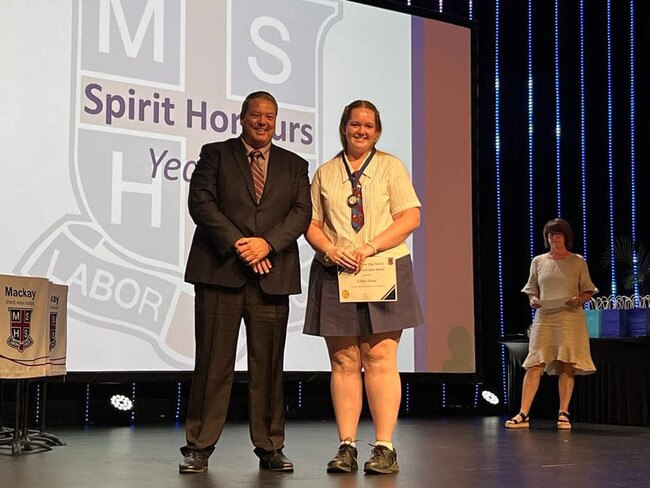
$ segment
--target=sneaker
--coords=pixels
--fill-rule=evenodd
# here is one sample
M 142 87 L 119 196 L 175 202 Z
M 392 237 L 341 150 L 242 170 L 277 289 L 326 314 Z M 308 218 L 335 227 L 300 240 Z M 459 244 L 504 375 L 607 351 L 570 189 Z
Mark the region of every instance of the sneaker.
M 179 465 L 179 473 L 183 474 L 194 473 L 202 473 L 207 472 L 208 466 L 208 458 L 209 456 L 206 452 L 194 450 L 190 450 L 184 457 L 183 461 Z
M 382 445 L 372 445 L 371 458 L 364 464 L 364 472 L 367 474 L 390 474 L 399 472 L 399 465 L 397 461 L 397 453 L 395 449 L 392 450 Z
M 327 463 L 327 473 L 349 473 L 358 470 L 357 455 L 357 449 L 349 444 L 344 443 L 339 446 L 336 456 Z

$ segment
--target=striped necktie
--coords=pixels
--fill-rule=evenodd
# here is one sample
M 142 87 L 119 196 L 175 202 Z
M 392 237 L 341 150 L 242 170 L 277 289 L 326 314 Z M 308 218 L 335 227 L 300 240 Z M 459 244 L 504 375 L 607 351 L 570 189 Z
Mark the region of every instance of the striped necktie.
M 253 150 L 247 155 L 250 159 L 251 169 L 253 178 L 254 186 L 256 197 L 256 201 L 259 203 L 264 189 L 265 181 L 264 173 L 261 161 L 264 157 L 261 151 L 257 150 Z
M 360 183 L 357 184 L 353 190 L 353 194 L 358 198 L 357 203 L 351 207 L 351 224 L 355 232 L 359 232 L 364 224 L 364 213 L 363 206 L 362 191 Z M 361 171 L 355 171 L 353 174 L 354 179 L 358 182 L 360 181 Z

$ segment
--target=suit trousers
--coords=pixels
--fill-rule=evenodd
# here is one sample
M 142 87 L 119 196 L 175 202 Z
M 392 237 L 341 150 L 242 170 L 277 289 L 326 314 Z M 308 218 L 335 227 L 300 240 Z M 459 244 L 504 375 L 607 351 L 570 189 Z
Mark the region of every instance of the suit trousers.
M 282 449 L 284 442 L 283 364 L 289 305 L 288 295 L 269 295 L 262 292 L 257 280 L 251 280 L 239 289 L 201 285 L 195 285 L 195 330 L 196 350 L 195 367 L 186 418 L 186 446 L 180 449 L 184 455 L 190 450 L 199 450 L 211 453 L 222 432 L 230 400 L 240 325 L 243 318 L 246 329 L 249 383 L 249 412 L 250 434 L 253 445 L 266 450 Z

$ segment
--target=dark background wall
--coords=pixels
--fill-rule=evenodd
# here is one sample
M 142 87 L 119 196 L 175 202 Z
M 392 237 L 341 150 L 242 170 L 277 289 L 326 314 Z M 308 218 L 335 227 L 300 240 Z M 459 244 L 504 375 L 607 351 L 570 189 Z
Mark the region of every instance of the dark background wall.
M 530 323 L 531 313 L 521 289 L 527 279 L 531 255 L 543 253 L 542 227 L 546 221 L 559 215 L 571 222 L 575 233 L 574 251 L 586 255 L 593 279 L 603 295 L 617 294 L 632 295 L 634 291 L 623 286 L 630 266 L 615 260 L 616 291 L 612 289 L 611 241 L 631 236 L 635 224 L 637 244 L 650 245 L 650 193 L 645 188 L 650 180 L 648 98 L 648 75 L 642 71 L 650 53 L 650 7 L 646 1 L 578 0 L 449 0 L 435 1 L 392 2 L 439 12 L 441 4 L 443 14 L 476 21 L 478 30 L 478 119 L 479 235 L 483 370 L 485 384 L 503 385 L 502 350 L 498 342 L 502 334 L 524 333 Z M 650 294 L 650 283 L 640 283 L 640 294 Z M 529 73 L 532 77 L 532 99 L 529 105 Z M 633 195 L 636 200 L 636 219 L 632 214 Z M 558 139 L 556 129 L 558 116 L 561 130 Z M 632 183 L 633 161 L 637 180 Z M 532 140 L 529 135 L 531 113 Z M 585 193 L 583 205 L 583 174 Z

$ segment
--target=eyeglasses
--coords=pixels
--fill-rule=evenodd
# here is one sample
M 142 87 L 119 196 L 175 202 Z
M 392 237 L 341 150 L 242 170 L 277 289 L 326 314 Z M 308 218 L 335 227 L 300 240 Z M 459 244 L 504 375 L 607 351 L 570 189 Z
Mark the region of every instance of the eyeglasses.
M 546 235 L 549 237 L 558 236 L 564 236 L 564 233 L 562 232 L 550 232 Z

